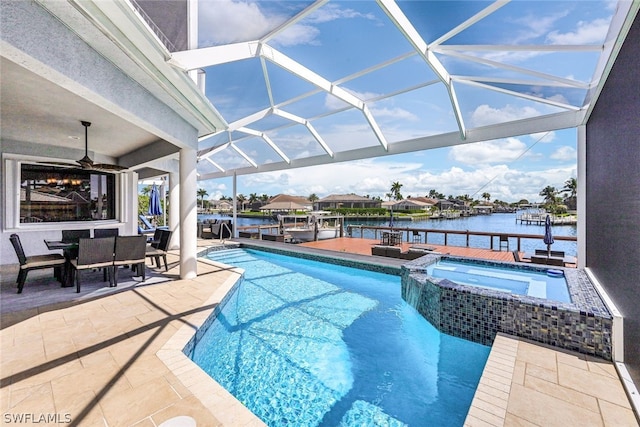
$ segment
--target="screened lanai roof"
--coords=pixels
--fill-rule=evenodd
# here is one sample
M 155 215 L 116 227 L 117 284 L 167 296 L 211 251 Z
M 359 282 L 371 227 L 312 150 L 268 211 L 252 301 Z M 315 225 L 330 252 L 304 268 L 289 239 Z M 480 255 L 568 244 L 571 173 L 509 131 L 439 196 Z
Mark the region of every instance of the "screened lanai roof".
M 199 70 L 204 79 L 206 95 L 218 111 L 227 126 L 199 140 L 198 179 L 204 179 L 367 158 L 573 127 L 584 123 L 638 7 L 631 2 L 599 1 L 316 1 L 198 1 L 198 48 L 172 54 L 171 63 L 186 70 Z

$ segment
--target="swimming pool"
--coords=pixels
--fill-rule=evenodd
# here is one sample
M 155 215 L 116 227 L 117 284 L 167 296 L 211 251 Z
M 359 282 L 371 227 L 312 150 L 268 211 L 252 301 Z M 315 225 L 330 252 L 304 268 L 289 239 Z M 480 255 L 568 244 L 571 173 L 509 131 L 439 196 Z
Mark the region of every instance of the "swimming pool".
M 364 425 L 409 426 L 433 425 L 458 426 L 463 424 L 489 352 L 489 347 L 440 333 L 400 297 L 400 277 L 253 250 L 237 249 L 209 253 L 211 259 L 245 269 L 245 276 L 194 348 L 191 358 L 269 426 L 360 426 Z
M 551 276 L 545 272 L 532 269 L 514 268 L 491 266 L 470 262 L 465 262 L 443 259 L 428 266 L 426 270 L 428 275 L 435 278 L 445 278 L 459 284 L 481 287 L 500 291 L 569 303 L 571 302 L 570 296 L 565 278 L 563 274 Z

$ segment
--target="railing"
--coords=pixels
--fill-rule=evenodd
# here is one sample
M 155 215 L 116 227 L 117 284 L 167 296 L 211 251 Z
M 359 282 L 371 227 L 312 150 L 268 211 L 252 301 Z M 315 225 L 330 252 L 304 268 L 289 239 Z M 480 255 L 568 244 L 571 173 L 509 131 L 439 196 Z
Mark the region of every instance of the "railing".
M 348 225 L 346 230 L 349 237 L 358 237 L 353 234 L 360 230 L 359 237 L 364 239 L 364 230 L 372 230 L 374 235 L 374 239 L 378 239 L 378 233 L 391 231 L 400 232 L 405 234 L 407 242 L 411 242 L 415 231 L 420 236 L 422 242 L 422 236 L 425 244 L 428 244 L 428 236 L 433 234 L 444 235 L 444 245 L 448 246 L 448 239 L 449 235 L 461 235 L 466 236 L 466 247 L 470 247 L 470 236 L 487 236 L 490 240 L 490 249 L 494 250 L 494 240 L 497 240 L 499 245 L 500 237 L 513 238 L 517 239 L 517 250 L 521 252 L 521 239 L 533 239 L 542 240 L 545 236 L 532 234 L 515 234 L 495 232 L 489 232 L 462 230 L 449 230 L 400 227 L 376 226 L 358 225 Z M 554 236 L 554 239 L 560 241 L 577 241 L 576 236 Z

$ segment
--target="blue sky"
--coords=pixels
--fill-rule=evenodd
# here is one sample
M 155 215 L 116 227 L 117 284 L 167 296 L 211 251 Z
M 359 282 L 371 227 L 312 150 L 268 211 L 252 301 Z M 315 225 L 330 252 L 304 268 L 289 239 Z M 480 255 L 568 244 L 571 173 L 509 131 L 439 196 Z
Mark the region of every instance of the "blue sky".
M 589 84 L 593 81 L 599 49 L 468 49 L 455 47 L 473 45 L 548 46 L 601 46 L 604 42 L 615 2 L 514 1 L 502 7 L 485 18 L 450 37 L 442 36 L 491 4 L 483 1 L 459 2 L 409 1 L 397 3 L 425 42 L 442 48 L 433 50 L 436 59 L 453 78 L 461 116 L 467 129 L 503 123 L 583 108 Z M 448 91 L 434 72 L 374 1 L 328 2 L 267 42 L 270 47 L 363 101 L 390 145 L 421 137 L 459 131 Z M 238 176 L 238 192 L 274 195 L 284 193 L 304 196 L 349 193 L 384 197 L 394 180 L 401 183 L 403 196 L 423 196 L 431 189 L 455 196 L 465 194 L 478 198 L 485 192 L 503 201 L 540 200 L 539 192 L 548 185 L 562 189 L 566 180 L 576 177 L 576 129 L 568 129 L 342 163 Z M 334 152 L 374 146 L 380 143 L 362 112 L 310 83 L 276 62 L 252 58 L 205 68 L 207 79 L 206 94 L 228 123 L 273 106 L 308 120 Z M 217 46 L 260 39 L 311 3 L 292 1 L 242 2 L 228 0 L 200 1 L 200 47 Z M 265 134 L 291 159 L 324 154 L 322 147 L 303 126 L 272 115 L 244 125 Z M 278 154 L 261 138 L 232 131 L 233 142 L 260 165 L 281 160 Z M 213 199 L 232 194 L 230 177 L 198 182 Z M 226 170 L 249 164 L 230 148 L 210 158 Z M 230 139 L 226 133 L 201 142 L 201 148 L 219 146 Z M 217 171 L 207 162 L 199 162 L 199 173 L 204 174 Z

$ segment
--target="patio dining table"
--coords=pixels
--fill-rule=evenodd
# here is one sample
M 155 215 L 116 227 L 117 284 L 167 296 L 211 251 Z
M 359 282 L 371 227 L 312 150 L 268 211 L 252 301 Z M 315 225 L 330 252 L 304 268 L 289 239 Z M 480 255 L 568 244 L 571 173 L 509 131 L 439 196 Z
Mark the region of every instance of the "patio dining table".
M 50 240 L 44 240 L 46 245 L 49 250 L 62 250 L 66 261 L 64 267 L 63 278 L 62 283 L 62 287 L 69 287 L 73 286 L 71 279 L 71 259 L 75 257 L 75 253 L 79 246 L 78 242 L 69 242 Z

